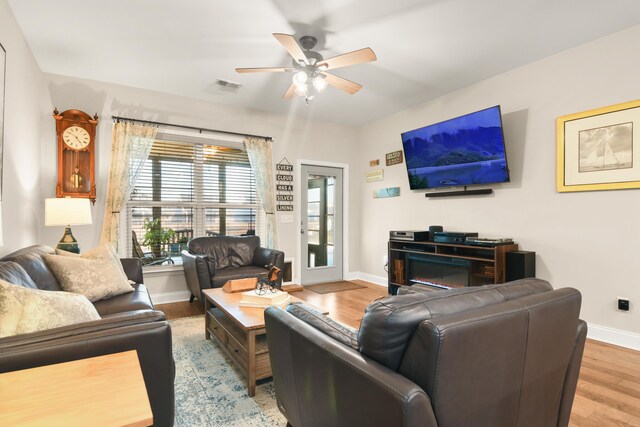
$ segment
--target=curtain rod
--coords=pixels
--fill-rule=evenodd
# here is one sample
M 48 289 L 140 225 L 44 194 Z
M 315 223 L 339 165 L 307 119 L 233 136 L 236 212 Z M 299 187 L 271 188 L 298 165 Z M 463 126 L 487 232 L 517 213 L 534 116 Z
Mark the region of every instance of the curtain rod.
M 231 135 L 262 138 L 272 141 L 273 137 L 258 135 L 249 134 L 229 131 L 214 129 L 205 128 L 183 125 L 179 125 L 161 122 L 129 118 L 116 116 L 112 116 L 112 119 L 119 122 L 120 120 L 127 121 L 150 124 L 160 125 L 174 127 L 199 131 L 200 133 L 204 131 L 209 132 L 222 133 Z

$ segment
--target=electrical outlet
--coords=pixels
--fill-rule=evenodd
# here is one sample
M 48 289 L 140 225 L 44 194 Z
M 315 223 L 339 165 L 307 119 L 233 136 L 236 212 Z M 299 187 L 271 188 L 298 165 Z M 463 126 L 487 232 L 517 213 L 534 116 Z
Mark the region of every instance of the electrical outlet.
M 621 311 L 629 311 L 630 309 L 630 301 L 628 298 L 624 297 L 617 297 L 617 309 Z
M 385 267 L 388 263 L 388 257 L 389 256 L 385 255 L 383 257 L 383 265 L 385 265 Z

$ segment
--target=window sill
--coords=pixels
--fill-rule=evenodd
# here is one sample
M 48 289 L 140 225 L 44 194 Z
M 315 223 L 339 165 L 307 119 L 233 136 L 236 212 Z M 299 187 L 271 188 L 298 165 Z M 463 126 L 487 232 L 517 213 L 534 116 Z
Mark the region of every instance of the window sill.
M 175 275 L 182 275 L 184 270 L 182 265 L 163 265 L 159 266 L 155 266 L 143 267 L 143 275 L 146 277 L 160 276 Z

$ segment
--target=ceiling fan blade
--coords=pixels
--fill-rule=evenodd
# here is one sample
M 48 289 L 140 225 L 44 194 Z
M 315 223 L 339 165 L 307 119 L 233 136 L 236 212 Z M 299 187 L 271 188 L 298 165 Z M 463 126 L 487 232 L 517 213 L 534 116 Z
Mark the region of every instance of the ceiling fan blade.
M 235 68 L 236 72 L 241 73 L 246 73 L 267 72 L 292 72 L 294 69 L 290 67 L 260 67 L 258 68 Z
M 368 48 L 364 48 L 358 50 L 343 54 L 321 61 L 317 65 L 320 69 L 329 70 L 335 69 L 367 62 L 371 62 L 378 59 L 372 49 Z
M 323 72 L 321 73 L 325 78 L 326 82 L 330 85 L 342 90 L 350 94 L 354 94 L 362 89 L 362 85 L 359 84 L 333 74 Z
M 293 36 L 285 34 L 279 33 L 273 33 L 273 35 L 281 44 L 294 59 L 298 63 L 302 62 L 303 64 L 308 65 L 309 63 L 307 58 L 303 51 Z
M 295 84 L 292 83 L 284 94 L 282 98 L 285 99 L 289 99 L 294 97 L 295 95 L 295 91 L 296 87 Z

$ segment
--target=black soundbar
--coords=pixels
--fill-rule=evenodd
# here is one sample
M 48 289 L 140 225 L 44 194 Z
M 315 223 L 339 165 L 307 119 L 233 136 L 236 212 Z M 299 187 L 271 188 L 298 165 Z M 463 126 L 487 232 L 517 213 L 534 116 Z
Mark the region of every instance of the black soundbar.
M 473 190 L 454 191 L 446 192 L 429 192 L 425 193 L 425 197 L 429 198 L 438 197 L 458 196 L 477 195 L 484 195 L 492 193 L 492 189 L 475 189 Z

